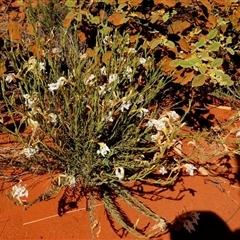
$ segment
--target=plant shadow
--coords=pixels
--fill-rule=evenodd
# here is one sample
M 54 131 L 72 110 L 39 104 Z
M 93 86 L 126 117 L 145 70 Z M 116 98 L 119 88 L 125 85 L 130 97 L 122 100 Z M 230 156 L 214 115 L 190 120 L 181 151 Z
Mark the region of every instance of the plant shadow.
M 236 161 L 236 165 L 238 169 L 236 173 L 234 175 L 236 181 L 239 187 L 240 183 L 240 155 L 238 154 L 234 154 L 234 157 Z
M 170 105 L 172 110 L 176 111 L 181 117 L 184 117 L 184 122 L 190 127 L 194 130 L 198 130 L 202 131 L 205 129 L 210 130 L 216 123 L 215 115 L 210 112 L 210 107 L 208 106 L 214 105 L 218 106 L 221 105 L 225 105 L 224 101 L 220 99 L 209 94 L 211 90 L 204 86 L 194 90 L 193 89 L 189 89 L 184 86 L 177 84 L 169 83 L 171 84 L 166 86 L 166 90 L 164 92 L 165 96 L 162 96 L 162 109 L 166 109 Z
M 218 215 L 213 212 L 207 211 L 198 211 L 199 215 L 199 220 L 197 225 L 193 224 L 195 231 L 188 232 L 183 226 L 183 222 L 181 220 L 181 215 L 177 218 L 171 227 L 170 233 L 171 235 L 171 240 L 211 240 L 215 239 L 220 240 L 239 240 L 240 238 L 240 229 L 239 229 L 234 232 L 231 231 L 227 225 Z M 185 216 L 188 213 L 184 213 Z
M 66 213 L 75 209 L 78 209 L 78 202 L 79 202 L 85 197 L 86 199 L 86 194 L 84 190 L 80 185 L 80 184 L 75 185 L 77 186 L 71 187 L 66 187 L 63 194 L 62 194 L 61 198 L 58 203 L 58 214 L 59 216 L 63 216 Z
M 197 211 L 200 215 L 198 225 L 193 224 L 195 229 L 195 231 L 188 232 L 183 226 L 184 222 L 183 219 L 188 213 L 188 212 L 176 217 L 173 223 L 169 225 L 169 231 L 171 236 L 171 240 L 211 240 L 215 239 L 220 240 L 240 240 L 240 229 L 234 232 L 231 231 L 227 225 L 216 213 L 208 211 Z M 153 201 L 158 201 L 162 199 L 167 199 L 171 201 L 179 201 L 183 199 L 186 193 L 194 196 L 196 191 L 194 189 L 186 188 L 178 190 L 179 194 L 175 197 L 167 197 L 162 194 L 166 191 L 175 191 L 174 186 L 165 188 L 160 188 L 153 185 L 139 182 L 135 182 L 132 186 L 124 186 L 131 194 L 141 201 L 143 199 Z M 58 204 L 58 212 L 59 216 L 63 216 L 66 213 L 75 209 L 78 209 L 78 203 L 84 199 L 86 199 L 86 211 L 90 210 L 88 193 L 80 184 L 74 187 L 67 187 L 64 192 Z M 120 216 L 129 227 L 134 227 L 134 223 L 131 222 L 129 214 L 122 206 L 119 201 L 119 197 L 109 188 L 102 190 L 107 192 L 115 209 L 119 212 Z M 116 227 L 116 221 L 112 215 L 106 210 L 106 216 L 112 229 L 119 238 L 128 237 L 129 232 L 122 227 Z M 143 228 L 134 228 L 139 234 L 144 234 L 150 225 L 149 221 Z M 156 237 L 162 237 L 159 232 Z M 99 196 L 103 193 L 99 192 Z M 178 181 L 181 182 L 181 177 Z M 101 200 L 101 196 L 100 198 L 97 200 Z
M 149 200 L 154 202 L 158 201 L 162 199 L 167 199 L 171 201 L 180 201 L 184 197 L 184 193 L 190 194 L 194 195 L 194 189 L 186 189 L 179 191 L 177 197 L 164 196 L 164 191 L 174 191 L 174 186 L 170 186 L 162 188 L 157 187 L 153 184 L 142 183 L 140 182 L 136 182 L 130 186 L 122 185 L 122 183 L 119 183 L 119 187 L 123 188 L 142 203 Z M 105 195 L 109 196 L 112 207 L 118 212 L 119 216 L 128 227 L 133 229 L 138 233 L 143 236 L 149 230 L 150 224 L 150 219 L 146 221 L 144 226 L 140 227 L 135 226 L 135 224 L 131 219 L 131 215 L 127 209 L 123 207 L 122 203 L 126 203 L 124 199 L 120 198 L 112 189 L 107 186 L 102 186 L 104 187 L 96 192 L 96 199 L 101 201 L 102 199 L 101 196 Z M 68 212 L 78 209 L 78 205 L 81 200 L 86 199 L 86 211 L 90 211 L 90 209 L 94 206 L 90 206 L 89 196 L 89 192 L 79 184 L 73 187 L 66 187 L 66 188 L 58 203 L 58 215 L 62 216 Z M 106 217 L 112 229 L 119 238 L 128 237 L 129 231 L 118 225 L 114 216 L 105 208 Z M 182 180 L 178 179 L 178 183 Z M 156 234 L 158 237 L 159 233 Z M 147 207 L 151 211 L 151 210 Z

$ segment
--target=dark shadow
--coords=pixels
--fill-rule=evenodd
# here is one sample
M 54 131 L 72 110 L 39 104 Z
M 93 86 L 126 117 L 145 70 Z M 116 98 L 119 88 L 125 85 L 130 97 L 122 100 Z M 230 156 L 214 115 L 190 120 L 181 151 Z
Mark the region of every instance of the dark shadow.
M 144 234 L 148 228 L 150 223 L 141 228 L 135 227 L 133 223 L 119 201 L 120 198 L 115 190 L 118 189 L 123 189 L 130 193 L 141 201 L 141 199 L 147 199 L 156 202 L 162 199 L 167 199 L 173 201 L 181 201 L 187 193 L 195 197 L 196 190 L 184 187 L 178 191 L 177 197 L 168 197 L 163 194 L 166 191 L 176 191 L 175 185 L 161 188 L 153 184 L 149 184 L 140 182 L 136 182 L 131 186 L 127 186 L 120 183 L 115 183 L 111 186 L 105 184 L 100 187 L 95 189 L 96 190 L 94 194 L 97 200 L 107 200 L 107 205 L 105 205 L 105 213 L 111 227 L 118 237 L 127 237 L 130 232 L 116 224 L 116 217 L 125 223 L 130 228 L 134 228 L 140 234 Z M 176 218 L 173 223 L 169 225 L 169 229 L 171 236 L 171 240 L 216 240 L 240 240 L 240 229 L 234 233 L 230 231 L 226 223 L 216 214 L 212 212 L 199 211 L 200 214 L 198 224 L 193 223 L 195 230 L 190 233 L 183 227 L 184 223 L 188 220 L 192 221 L 191 216 L 191 212 L 184 213 Z M 86 210 L 90 211 L 91 208 L 89 198 L 89 189 L 84 188 L 80 183 L 73 187 L 67 187 L 58 204 L 58 212 L 59 216 L 62 216 L 69 211 L 74 209 L 78 209 L 78 203 L 84 199 L 86 200 Z M 161 237 L 161 233 L 157 233 L 155 237 Z M 181 183 L 182 178 L 180 177 L 177 181 Z M 115 216 L 113 218 L 113 211 Z
M 177 217 L 174 222 L 170 227 L 171 240 L 240 240 L 240 229 L 234 232 L 231 231 L 227 225 L 217 214 L 211 212 L 199 211 L 199 219 L 197 220 L 197 224 L 192 221 L 192 213 L 190 212 L 185 213 Z M 185 222 L 190 221 L 195 229 L 190 232 L 184 227 L 184 223 Z
M 231 231 L 226 223 L 216 214 L 212 212 L 202 211 L 197 211 L 199 219 L 195 220 L 192 217 L 195 212 L 186 212 L 176 217 L 173 223 L 169 224 L 169 231 L 171 236 L 171 240 L 240 240 L 240 229 L 234 232 Z M 106 216 L 112 229 L 119 238 L 128 237 L 129 232 L 118 224 L 116 224 L 116 215 L 118 220 L 122 221 L 130 228 L 134 228 L 137 233 L 145 235 L 144 234 L 149 227 L 150 222 L 141 228 L 136 227 L 129 217 L 127 211 L 125 211 L 120 202 L 118 194 L 109 186 L 103 185 L 97 190 L 96 188 L 96 199 L 101 200 L 105 199 L 108 202 L 104 204 Z M 190 194 L 194 196 L 196 191 L 194 189 L 186 188 L 179 190 L 179 194 L 174 198 L 163 196 L 163 192 L 169 190 L 175 191 L 174 186 L 163 188 L 155 187 L 151 184 L 147 184 L 139 182 L 135 182 L 132 186 L 124 186 L 118 183 L 116 183 L 119 189 L 124 189 L 141 201 L 141 199 L 148 199 L 152 201 L 158 201 L 164 198 L 174 201 L 178 201 L 184 198 L 185 194 Z M 89 189 L 84 188 L 80 183 L 75 186 L 66 188 L 58 204 L 58 212 L 59 216 L 62 216 L 69 211 L 74 209 L 78 209 L 78 203 L 84 199 L 86 200 L 86 210 L 90 211 L 91 208 L 89 198 Z M 191 229 L 190 233 L 183 225 L 188 222 L 191 222 L 195 230 Z M 156 239 L 161 239 L 161 233 L 157 233 L 154 237 Z
M 238 167 L 239 165 L 238 170 L 234 175 L 235 179 L 239 186 L 240 184 L 240 155 L 239 154 L 235 154 L 234 157 L 236 160 L 236 164 Z
M 17 121 L 15 121 L 15 123 L 12 122 L 4 125 L 4 126 L 6 129 L 12 131 L 10 132 L 15 132 L 17 128 L 19 132 L 19 133 L 23 133 L 26 129 L 27 128 L 27 124 L 25 123 L 21 123 L 21 120 Z M 8 118 L 9 122 L 11 121 L 10 117 Z
M 118 216 L 119 220 L 124 222 L 129 228 L 135 229 L 136 233 L 138 233 L 143 236 L 146 230 L 149 225 L 149 223 L 145 226 L 142 228 L 140 228 L 136 226 L 134 226 L 134 224 L 130 219 L 128 216 L 128 213 L 125 211 L 124 210 L 119 203 L 118 200 L 117 196 L 113 194 L 112 193 L 111 189 L 108 190 L 110 191 L 107 191 L 109 202 L 108 201 L 108 206 L 105 205 L 106 215 L 109 222 L 111 226 L 114 231 L 120 238 L 127 237 L 128 233 L 129 234 L 128 230 L 121 227 L 118 229 L 116 226 L 116 220 L 112 215 L 113 211 L 117 211 L 119 215 Z
M 84 189 L 79 184 L 73 187 L 67 187 L 64 192 L 58 204 L 58 214 L 59 216 L 63 216 L 66 212 L 76 209 L 78 209 L 78 202 L 80 202 L 86 195 Z
M 196 89 L 193 89 L 181 84 L 175 84 L 170 82 L 160 94 L 158 97 L 161 108 L 164 110 L 171 108 L 171 110 L 175 110 L 181 117 L 184 117 L 184 121 L 187 125 L 195 130 L 199 130 L 201 131 L 205 129 L 209 129 L 219 123 L 217 123 L 214 115 L 210 113 L 210 106 L 213 105 L 219 106 L 220 105 L 225 105 L 225 101 L 209 94 L 214 90 L 212 88 L 208 88 L 205 86 L 200 87 Z
M 163 196 L 163 194 L 165 191 L 169 191 L 169 190 L 173 192 L 174 190 L 174 185 L 172 186 L 168 186 L 164 188 L 156 186 L 156 185 L 148 183 L 144 183 L 144 187 L 143 188 L 143 183 L 139 182 L 135 182 L 133 186 L 129 187 L 128 186 L 124 186 L 124 188 L 130 192 L 131 192 L 132 195 L 145 199 L 153 201 L 158 201 L 162 199 L 166 199 L 174 201 L 177 201 L 182 200 L 182 199 L 184 196 L 183 192 L 187 192 L 191 194 L 193 190 L 187 189 L 181 190 L 177 196 L 178 197 L 172 198 L 174 197 L 169 197 Z M 182 180 L 180 177 L 177 182 L 181 182 Z M 150 188 L 151 190 L 146 190 L 146 186 L 148 189 Z

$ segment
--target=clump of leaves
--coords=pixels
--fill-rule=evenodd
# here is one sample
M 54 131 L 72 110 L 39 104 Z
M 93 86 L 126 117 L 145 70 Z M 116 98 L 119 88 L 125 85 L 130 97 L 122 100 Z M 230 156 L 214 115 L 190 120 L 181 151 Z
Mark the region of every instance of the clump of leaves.
M 171 66 L 179 67 L 179 66 L 185 69 L 192 69 L 187 73 L 192 75 L 193 79 L 192 80 L 192 86 L 195 87 L 204 85 L 208 79 L 210 83 L 218 84 L 221 86 L 229 86 L 233 85 L 233 80 L 232 82 L 231 77 L 222 70 L 221 69 L 223 62 L 223 58 L 216 58 L 216 52 L 218 52 L 220 48 L 225 48 L 230 54 L 234 55 L 234 50 L 227 46 L 232 43 L 232 38 L 230 37 L 225 38 L 222 34 L 217 38 L 220 40 L 215 40 L 218 34 L 218 30 L 215 28 L 209 32 L 209 34 L 205 37 L 200 38 L 200 40 L 193 44 L 194 48 L 191 55 L 181 54 L 182 59 L 176 59 L 171 62 Z M 198 34 L 201 32 L 199 30 Z

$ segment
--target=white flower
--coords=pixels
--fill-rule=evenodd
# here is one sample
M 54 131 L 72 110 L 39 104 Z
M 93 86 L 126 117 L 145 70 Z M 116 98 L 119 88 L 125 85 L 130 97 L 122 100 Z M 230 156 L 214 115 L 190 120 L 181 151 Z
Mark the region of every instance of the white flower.
M 124 100 L 120 108 L 122 113 L 123 111 L 124 113 L 124 108 L 125 110 L 129 110 L 129 109 L 131 105 L 131 101 L 130 100 L 126 102 L 126 100 L 125 102 Z
M 29 108 L 33 108 L 32 107 L 35 101 L 31 100 L 31 96 L 28 94 L 24 94 L 23 96 L 25 100 L 25 106 Z
M 109 111 L 108 116 L 102 118 L 102 121 L 108 121 L 106 122 L 110 121 L 108 122 L 113 122 L 114 120 L 112 116 L 112 111 Z
M 104 96 L 106 93 L 111 91 L 111 87 L 105 83 L 101 86 L 99 86 L 99 88 L 98 92 L 100 96 Z
M 109 84 L 116 81 L 118 79 L 118 75 L 116 74 L 110 74 L 108 80 Z
M 165 175 L 167 172 L 166 168 L 163 166 L 159 169 L 159 173 L 163 175 Z
M 84 60 L 83 59 L 87 58 L 87 54 L 85 53 L 80 53 L 79 56 L 80 60 Z
M 161 141 L 163 137 L 162 133 L 159 131 L 157 133 L 151 136 L 151 141 L 154 142 L 161 143 Z
M 53 113 L 49 113 L 49 115 L 48 115 L 50 119 L 50 122 L 55 123 L 57 122 L 57 115 Z
M 104 66 L 100 69 L 101 75 L 106 76 L 107 75 L 106 71 L 106 67 Z
M 168 113 L 167 111 L 167 116 L 174 121 L 178 120 L 180 117 L 175 111 L 169 111 Z
M 148 109 L 144 108 L 140 108 L 140 111 L 137 115 L 137 117 L 141 118 L 145 116 L 146 116 L 149 111 Z
M 37 129 L 39 125 L 38 121 L 32 120 L 34 119 L 29 118 L 28 120 L 28 124 L 32 127 L 32 129 L 36 130 Z
M 146 126 L 149 127 L 153 127 L 155 122 L 156 121 L 158 121 L 154 119 L 150 119 L 147 123 Z
M 105 36 L 103 40 L 104 45 L 112 44 L 112 40 L 111 40 L 110 36 Z
M 159 233 L 159 231 L 162 232 L 166 230 L 167 228 L 167 224 L 165 220 L 161 218 L 158 223 L 157 223 L 154 225 L 153 226 L 151 229 L 152 230 L 157 230 Z
M 124 168 L 120 167 L 117 167 L 115 170 L 115 175 L 120 181 L 124 179 Z
M 37 65 L 37 61 L 34 57 L 30 57 L 27 63 L 27 67 L 28 67 L 27 71 L 33 71 L 31 70 L 35 69 L 36 65 Z
M 108 121 L 111 122 L 115 121 L 114 120 L 112 116 L 113 115 L 109 115 Z
M 163 130 L 166 126 L 167 120 L 166 118 L 162 118 L 158 120 L 154 119 L 150 119 L 147 124 L 146 126 L 148 127 L 152 127 L 153 126 L 159 131 Z
M 137 52 L 135 48 L 129 48 L 128 51 L 129 54 L 135 54 Z
M 23 96 L 25 100 L 25 106 L 32 109 L 38 100 L 38 97 L 36 95 L 32 95 L 32 96 L 28 94 L 24 94 Z
M 10 73 L 6 76 L 5 80 L 7 83 L 11 83 L 15 78 L 15 74 L 14 73 Z
M 236 134 L 237 139 L 239 136 L 240 138 L 240 132 L 239 130 Z
M 139 60 L 140 64 L 145 65 L 146 61 L 146 59 L 141 57 Z
M 107 91 L 106 90 L 107 85 L 105 84 L 101 86 L 99 86 L 99 88 L 98 92 L 100 96 L 101 96 L 105 95 Z
M 30 148 L 25 148 L 24 147 L 23 152 L 27 158 L 29 158 L 37 153 L 38 153 L 39 150 L 38 147 L 32 148 L 34 147 L 28 147 Z
M 198 169 L 192 164 L 187 164 L 187 163 L 183 165 L 186 169 L 186 171 L 190 176 L 194 176 L 194 170 Z
M 86 84 L 84 85 L 91 85 L 89 86 L 93 85 L 96 79 L 95 80 L 96 76 L 93 74 L 90 75 L 90 76 L 86 78 L 84 83 Z
M 127 66 L 125 70 L 126 75 L 127 74 L 131 74 L 133 71 L 131 67 L 129 66 Z
M 53 94 L 53 90 L 54 91 L 58 89 L 64 85 L 66 80 L 66 78 L 65 77 L 61 77 L 56 81 L 58 82 L 54 83 L 48 84 L 49 89 Z
M 142 94 L 137 95 L 139 96 L 138 101 L 137 99 L 137 104 L 139 104 L 143 102 L 144 102 L 144 98 Z
M 125 69 L 124 74 L 124 76 L 126 76 L 130 81 L 132 77 L 132 72 L 133 72 L 132 68 L 129 66 L 128 65 Z
M 44 62 L 40 62 L 39 65 L 39 70 L 42 71 L 46 71 L 45 64 Z
M 97 151 L 98 156 L 100 153 L 104 158 L 108 153 L 109 151 L 110 153 L 110 150 L 106 144 L 102 142 L 100 142 L 99 145 L 100 145 L 100 149 L 98 150 Z
M 20 198 L 25 197 L 27 198 L 28 196 L 28 189 L 27 191 L 26 186 L 21 186 L 20 182 L 18 185 L 14 185 L 12 188 L 12 197 L 18 199 L 18 200 L 21 204 L 22 202 Z M 21 180 L 20 181 L 21 183 Z
M 56 47 L 51 50 L 52 54 L 57 54 L 62 52 L 62 50 L 60 48 Z
M 68 186 L 73 187 L 75 187 L 76 183 L 76 180 L 74 176 L 71 176 L 70 178 L 70 182 L 69 180 Z

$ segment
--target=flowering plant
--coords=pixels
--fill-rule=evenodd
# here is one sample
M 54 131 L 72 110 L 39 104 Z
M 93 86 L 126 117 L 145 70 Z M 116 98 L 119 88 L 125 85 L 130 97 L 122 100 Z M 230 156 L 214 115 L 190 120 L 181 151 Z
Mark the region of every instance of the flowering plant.
M 28 189 L 27 191 L 26 186 L 22 186 L 20 182 L 19 184 L 13 186 L 12 189 L 12 194 L 11 192 L 12 198 L 16 198 L 18 200 L 18 204 L 24 205 L 23 204 L 23 203 L 21 199 L 21 198 L 26 197 L 24 198 L 28 198 Z M 21 183 L 21 180 L 20 181 Z
M 184 159 L 180 165 L 176 159 L 182 154 L 176 154 L 175 163 L 169 153 L 177 149 L 180 143 L 178 133 L 183 125 L 181 117 L 174 111 L 169 110 L 161 111 L 155 106 L 160 106 L 163 99 L 159 97 L 159 93 L 163 92 L 169 80 L 161 72 L 155 61 L 152 51 L 146 52 L 129 41 L 130 37 L 128 33 L 121 34 L 117 33 L 111 37 L 106 38 L 103 33 L 98 33 L 96 46 L 90 51 L 89 49 L 77 55 L 78 46 L 73 39 L 77 36 L 70 35 L 59 42 L 58 51 L 54 48 L 50 52 L 49 47 L 44 50 L 44 55 L 37 58 L 32 56 L 23 63 L 16 64 L 15 73 L 1 80 L 5 103 L 15 127 L 13 131 L 3 127 L 7 131 L 12 133 L 22 145 L 22 149 L 19 154 L 23 159 L 19 161 L 12 160 L 10 165 L 35 174 L 50 173 L 58 176 L 53 179 L 51 188 L 32 201 L 22 203 L 27 208 L 40 201 L 51 199 L 65 187 L 69 187 L 71 191 L 78 191 L 80 184 L 82 192 L 91 199 L 101 199 L 108 214 L 114 217 L 116 221 L 126 229 L 137 236 L 141 235 L 141 231 L 130 224 L 118 209 L 115 197 L 120 197 L 129 205 L 144 215 L 155 220 L 158 231 L 165 231 L 167 223 L 161 216 L 148 208 L 125 187 L 123 183 L 138 181 L 162 186 L 173 185 L 183 167 Z M 16 197 L 20 203 L 21 197 L 28 196 L 27 190 L 19 185 L 13 189 L 12 198 Z M 13 77 L 17 85 L 11 95 L 6 94 L 13 83 Z M 23 134 L 18 130 L 26 125 L 30 130 L 30 134 Z M 109 54 L 109 43 L 111 47 L 111 54 L 107 61 L 103 58 Z M 194 168 L 187 168 L 190 175 L 193 175 Z M 93 207 L 90 213 L 93 217 Z M 62 60 L 66 69 L 62 67 Z

